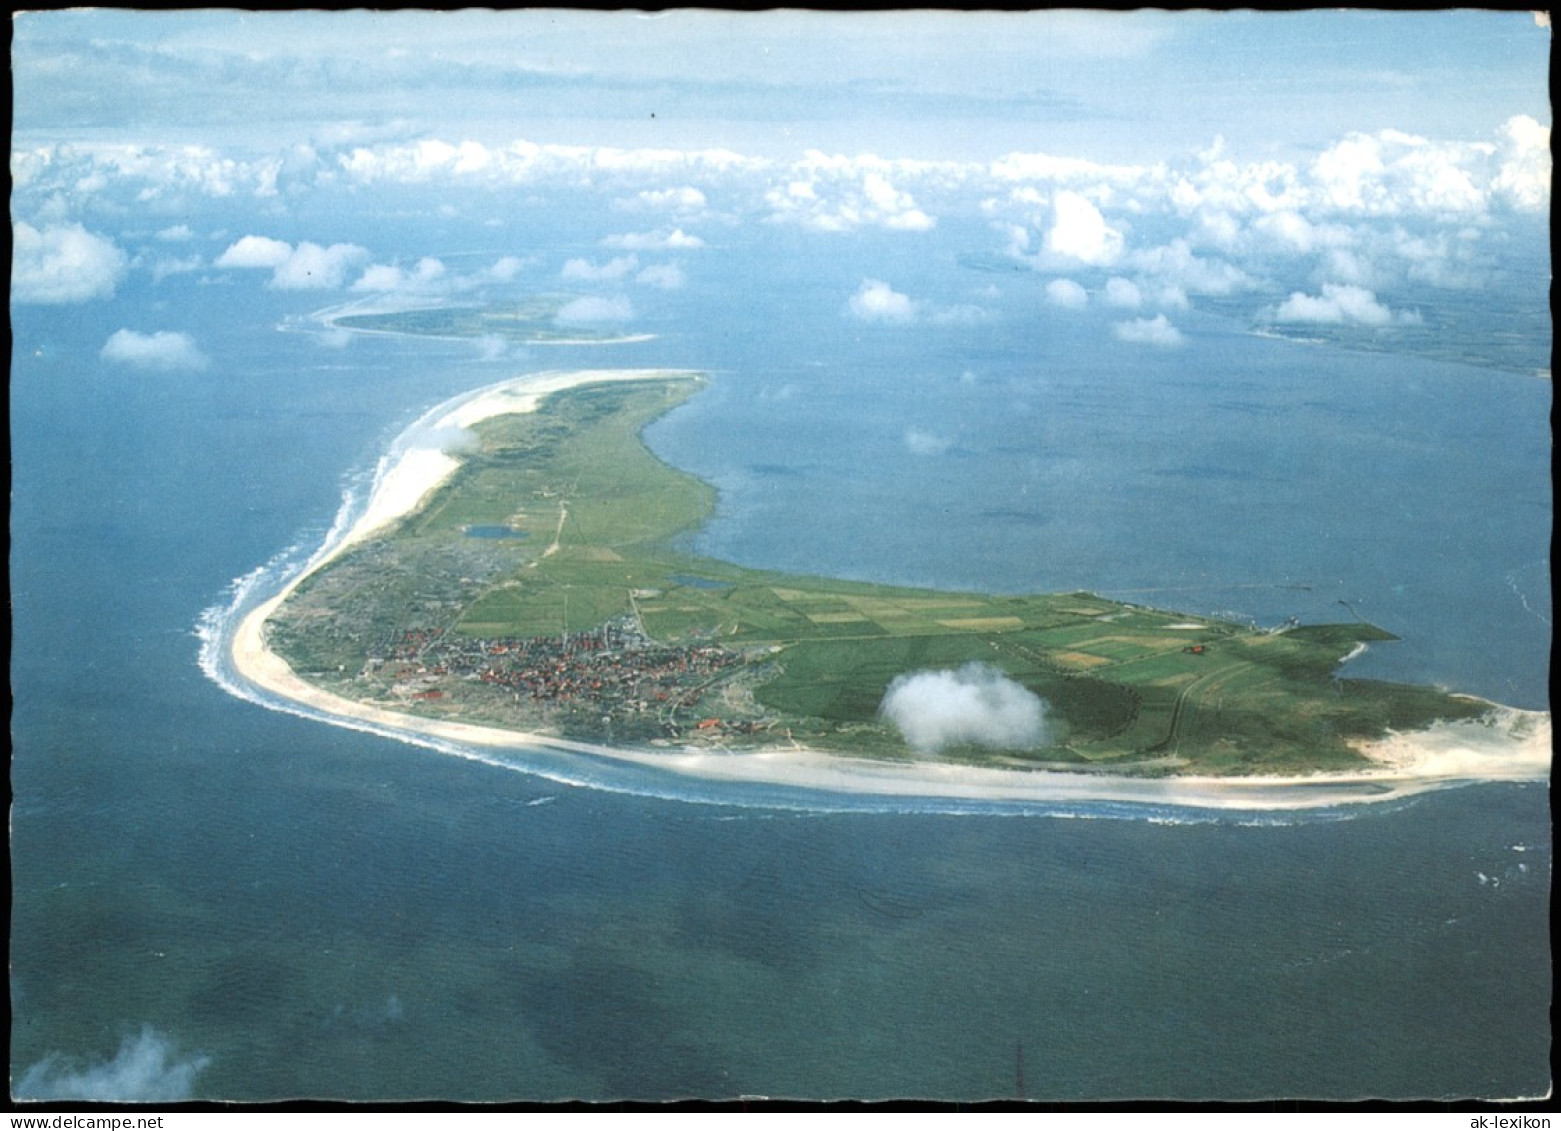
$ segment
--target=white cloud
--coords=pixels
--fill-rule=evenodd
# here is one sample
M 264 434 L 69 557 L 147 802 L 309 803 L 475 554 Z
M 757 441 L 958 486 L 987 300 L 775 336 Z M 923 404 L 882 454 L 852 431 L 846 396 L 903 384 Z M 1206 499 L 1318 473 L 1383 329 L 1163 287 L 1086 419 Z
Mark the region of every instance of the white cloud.
M 1046 701 L 991 666 L 970 662 L 955 671 L 933 670 L 900 675 L 890 683 L 879 709 L 918 753 L 931 754 L 953 744 L 972 744 L 1001 749 L 1029 749 L 1045 741 Z
M 127 256 L 111 239 L 89 232 L 78 223 L 46 226 L 40 230 L 24 222 L 13 223 L 12 300 L 21 303 L 50 304 L 77 303 L 91 299 L 112 297 L 128 266 Z
M 1053 253 L 1093 265 L 1107 265 L 1120 258 L 1125 242 L 1121 233 L 1108 226 L 1099 210 L 1085 197 L 1073 191 L 1061 191 L 1056 194 L 1053 201 L 1054 216 L 1053 223 L 1046 236 L 1045 245 Z
M 124 1039 L 114 1059 L 79 1069 L 65 1063 L 62 1057 L 54 1053 L 28 1068 L 14 1085 L 16 1098 L 29 1101 L 66 1101 L 151 1103 L 180 1101 L 191 1097 L 196 1077 L 211 1063 L 211 1057 L 197 1056 L 176 1060 L 171 1042 L 146 1026 L 138 1036 Z
M 686 277 L 681 267 L 675 264 L 649 265 L 636 276 L 636 280 L 639 284 L 654 286 L 662 289 L 671 290 L 679 289 L 685 285 Z
M 375 264 L 367 268 L 351 288 L 354 292 L 412 292 L 423 293 L 438 289 L 445 280 L 446 267 L 439 259 L 424 256 L 410 272 L 394 265 Z
M 950 447 L 950 441 L 933 433 L 912 427 L 907 429 L 903 438 L 905 446 L 912 454 L 927 456 L 941 455 Z
M 951 306 L 937 307 L 931 310 L 929 317 L 933 325 L 946 326 L 970 326 L 986 324 L 995 321 L 997 316 L 993 311 L 975 304 L 956 304 Z
M 487 274 L 490 279 L 500 282 L 508 282 L 513 280 L 527 265 L 526 261 L 517 256 L 503 256 L 487 269 Z
M 555 317 L 556 324 L 563 326 L 596 324 L 628 321 L 634 317 L 634 310 L 628 298 L 622 295 L 609 298 L 591 296 L 577 299 L 562 307 Z
M 1421 319 L 1414 313 L 1395 313 L 1378 301 L 1374 292 L 1359 286 L 1328 283 L 1322 286 L 1320 295 L 1314 296 L 1295 291 L 1270 314 L 1275 322 L 1338 324 L 1384 326 L 1394 323 L 1415 323 Z
M 200 255 L 192 255 L 184 258 L 160 258 L 153 262 L 152 267 L 153 282 L 158 282 L 169 276 L 193 272 L 201 269 L 206 264 Z
M 181 242 L 188 241 L 194 238 L 194 233 L 188 225 L 178 224 L 161 230 L 156 233 L 156 239 L 167 242 Z
M 1107 165 L 1084 159 L 1058 156 L 1037 152 L 1013 152 L 991 163 L 985 170 L 992 181 L 999 182 L 1039 181 L 1069 184 L 1110 185 L 1120 187 L 1131 187 L 1162 174 L 1156 167 L 1140 166 Z
M 1143 304 L 1143 296 L 1139 287 L 1130 280 L 1120 277 L 1112 277 L 1106 283 L 1103 294 L 1107 304 L 1115 307 L 1136 309 Z
M 1374 134 L 1352 133 L 1323 152 L 1311 166 L 1321 204 L 1337 210 L 1372 215 L 1395 215 L 1407 212 L 1437 214 L 1483 212 L 1487 204 L 1487 190 L 1475 180 L 1485 181 L 1484 170 L 1495 147 L 1488 144 L 1440 143 L 1394 130 L 1381 130 Z
M 1119 340 L 1168 348 L 1180 346 L 1184 342 L 1183 334 L 1161 313 L 1152 319 L 1135 319 L 1114 324 L 1113 333 Z
M 190 336 L 182 332 L 160 331 L 147 334 L 127 329 L 120 329 L 110 336 L 99 354 L 103 360 L 143 369 L 168 371 L 204 369 L 210 362 Z
M 553 181 L 586 186 L 602 180 L 643 183 L 646 176 L 659 178 L 722 176 L 764 166 L 767 162 L 725 150 L 634 149 L 535 143 L 521 138 L 501 147 L 468 140 L 455 144 L 433 137 L 408 143 L 386 143 L 356 147 L 336 158 L 336 167 L 349 179 L 358 183 L 389 182 L 406 184 L 451 183 L 494 186 Z M 698 212 L 706 206 L 703 193 L 691 184 L 671 188 L 644 190 L 617 203 L 627 210 Z
M 1187 293 L 1211 295 L 1225 295 L 1250 286 L 1252 282 L 1248 275 L 1238 267 L 1224 260 L 1196 256 L 1185 239 L 1179 237 L 1162 246 L 1135 251 L 1128 256 L 1128 261 L 1154 284 L 1160 287 L 1173 287 Z
M 864 279 L 859 289 L 849 300 L 848 309 L 853 316 L 863 321 L 907 324 L 915 318 L 915 306 L 905 294 L 894 291 L 888 283 L 872 279 Z
M 707 205 L 707 198 L 699 188 L 685 185 L 680 187 L 642 191 L 630 200 L 623 202 L 623 206 L 631 210 L 642 211 L 669 211 L 681 214 L 691 214 L 703 211 Z
M 271 284 L 276 289 L 334 289 L 342 286 L 349 271 L 367 258 L 369 254 L 366 249 L 351 244 L 336 244 L 325 247 L 307 241 L 299 244 L 289 259 L 276 267 Z
M 764 197 L 772 221 L 797 223 L 814 231 L 845 232 L 864 227 L 877 227 L 893 231 L 922 232 L 936 226 L 936 220 L 919 207 L 911 194 L 895 187 L 889 180 L 890 172 L 904 173 L 923 168 L 920 163 L 887 161 L 870 154 L 853 158 L 810 151 L 790 171 L 793 178 L 770 189 Z
M 113 192 L 134 197 L 138 203 L 172 207 L 185 203 L 190 194 L 212 198 L 227 198 L 244 189 L 256 197 L 275 193 L 281 162 L 271 155 L 253 161 L 234 157 L 200 145 L 144 145 L 76 140 L 38 148 L 13 157 L 12 168 L 22 172 L 17 182 L 34 188 L 86 194 Z
M 1066 309 L 1081 309 L 1088 305 L 1089 297 L 1086 289 L 1071 279 L 1060 278 L 1049 281 L 1045 289 L 1046 300 L 1052 305 Z
M 277 289 L 335 289 L 344 284 L 347 273 L 370 257 L 366 249 L 352 244 L 334 244 L 327 247 L 306 241 L 294 246 L 284 241 L 253 235 L 243 237 L 228 247 L 216 261 L 218 268 L 272 269 L 273 276 L 269 285 Z
M 614 258 L 603 264 L 596 264 L 583 258 L 574 258 L 567 261 L 561 271 L 561 278 L 579 281 L 619 281 L 635 270 L 638 265 L 638 258 L 632 254 Z
M 895 189 L 880 173 L 872 172 L 863 177 L 861 190 L 874 215 L 884 227 L 895 230 L 920 231 L 930 230 L 936 222 L 919 208 L 910 194 Z
M 639 233 L 628 233 L 608 236 L 602 240 L 602 246 L 615 249 L 635 251 L 646 250 L 689 250 L 705 248 L 705 241 L 698 236 L 685 233 L 681 228 Z
M 287 242 L 266 237 L 249 235 L 241 238 L 225 250 L 215 263 L 220 268 L 275 268 L 284 264 L 293 253 L 293 248 Z
M 1550 149 L 1551 129 L 1525 114 L 1508 119 L 1499 130 L 1499 154 L 1502 162 L 1491 188 L 1519 208 L 1538 211 L 1548 207 L 1551 195 L 1552 159 Z

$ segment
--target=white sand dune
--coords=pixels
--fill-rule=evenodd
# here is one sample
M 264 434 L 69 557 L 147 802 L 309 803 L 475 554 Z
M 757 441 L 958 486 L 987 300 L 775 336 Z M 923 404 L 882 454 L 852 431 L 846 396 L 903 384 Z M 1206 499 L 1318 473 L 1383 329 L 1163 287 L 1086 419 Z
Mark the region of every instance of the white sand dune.
M 1233 810 L 1301 809 L 1386 800 L 1458 784 L 1481 781 L 1547 781 L 1552 755 L 1550 714 L 1496 706 L 1480 721 L 1439 724 L 1421 732 L 1395 733 L 1358 747 L 1376 765 L 1366 771 L 1281 777 L 1174 776 L 1153 778 L 1091 773 L 977 768 L 930 762 L 887 762 L 847 757 L 792 747 L 740 753 L 699 749 L 637 750 L 574 742 L 550 736 L 412 716 L 337 696 L 305 682 L 266 644 L 265 621 L 312 569 L 295 578 L 282 592 L 245 615 L 232 637 L 231 654 L 236 672 L 258 688 L 341 720 L 483 748 L 550 749 L 586 753 L 711 780 L 780 785 L 887 796 L 1042 802 L 1114 801 Z M 416 509 L 460 464 L 459 458 L 430 448 L 410 447 L 380 477 L 364 515 L 335 548 L 315 561 L 315 570 L 347 547 Z M 689 372 L 670 370 L 586 370 L 535 374 L 483 390 L 460 401 L 432 421 L 432 430 L 467 428 L 492 416 L 533 411 L 546 394 L 589 383 L 651 379 Z

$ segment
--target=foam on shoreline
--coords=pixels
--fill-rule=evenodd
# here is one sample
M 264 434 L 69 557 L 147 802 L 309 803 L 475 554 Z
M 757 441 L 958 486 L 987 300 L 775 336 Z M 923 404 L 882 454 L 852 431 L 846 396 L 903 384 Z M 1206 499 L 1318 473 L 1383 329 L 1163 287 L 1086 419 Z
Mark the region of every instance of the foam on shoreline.
M 892 797 L 1034 802 L 1121 802 L 1222 810 L 1308 809 L 1395 799 L 1431 790 L 1484 781 L 1547 781 L 1552 757 L 1550 714 L 1496 706 L 1480 721 L 1438 724 L 1424 731 L 1392 734 L 1358 747 L 1376 766 L 1360 772 L 1273 777 L 1174 776 L 1151 778 L 1084 772 L 1009 770 L 927 762 L 891 762 L 855 758 L 794 747 L 744 752 L 688 748 L 646 749 L 617 748 L 480 725 L 412 716 L 337 696 L 306 682 L 266 644 L 265 621 L 306 577 L 349 547 L 414 510 L 460 466 L 459 458 L 414 439 L 463 429 L 494 416 L 534 411 L 544 395 L 585 384 L 663 378 L 692 371 L 635 369 L 545 372 L 505 382 L 445 402 L 420 418 L 381 466 L 366 511 L 333 545 L 330 541 L 279 593 L 246 613 L 233 631 L 228 650 L 234 670 L 253 686 L 352 726 L 354 722 L 400 734 L 422 736 L 482 749 L 544 749 L 588 754 L 700 779 Z

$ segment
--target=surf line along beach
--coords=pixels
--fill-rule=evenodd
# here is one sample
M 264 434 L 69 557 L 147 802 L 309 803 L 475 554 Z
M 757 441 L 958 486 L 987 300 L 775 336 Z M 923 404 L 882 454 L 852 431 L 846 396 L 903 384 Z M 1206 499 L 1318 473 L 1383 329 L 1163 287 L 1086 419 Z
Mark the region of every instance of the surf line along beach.
M 329 540 L 282 590 L 242 616 L 232 633 L 228 650 L 236 674 L 255 688 L 340 723 L 416 740 L 420 736 L 475 749 L 543 749 L 587 754 L 701 779 L 873 795 L 1022 803 L 1107 802 L 1233 810 L 1304 809 L 1393 799 L 1475 781 L 1546 781 L 1551 761 L 1551 721 L 1548 713 L 1496 706 L 1485 719 L 1439 724 L 1422 731 L 1393 733 L 1359 747 L 1374 766 L 1364 771 L 1293 776 L 1175 776 L 1152 778 L 1106 773 L 972 767 L 934 762 L 892 763 L 792 747 L 736 752 L 691 749 L 650 751 L 579 742 L 548 735 L 408 715 L 326 692 L 302 679 L 266 642 L 266 621 L 303 580 L 348 549 L 416 510 L 462 465 L 459 455 L 446 450 L 450 438 L 490 417 L 534 411 L 547 395 L 583 385 L 691 375 L 688 369 L 542 371 L 461 395 L 432 409 L 399 437 L 381 466 L 363 514 L 337 541 Z

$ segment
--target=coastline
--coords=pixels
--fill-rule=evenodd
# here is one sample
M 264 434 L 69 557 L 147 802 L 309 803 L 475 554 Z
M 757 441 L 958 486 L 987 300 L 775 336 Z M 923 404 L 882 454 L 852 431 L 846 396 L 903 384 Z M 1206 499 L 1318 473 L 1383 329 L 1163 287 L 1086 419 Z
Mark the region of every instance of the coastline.
M 687 748 L 659 750 L 610 747 L 474 724 L 422 718 L 347 699 L 308 684 L 265 642 L 265 622 L 302 581 L 346 549 L 414 510 L 460 466 L 459 460 L 434 447 L 409 444 L 379 473 L 366 511 L 334 546 L 327 546 L 277 594 L 242 616 L 226 649 L 237 674 L 257 688 L 327 715 L 401 733 L 440 739 L 480 748 L 543 749 L 587 754 L 708 780 L 885 796 L 1040 802 L 1124 802 L 1226 810 L 1306 809 L 1396 799 L 1426 791 L 1475 782 L 1548 780 L 1551 758 L 1551 721 L 1549 713 L 1497 706 L 1481 721 L 1438 724 L 1421 732 L 1393 733 L 1358 747 L 1377 767 L 1359 772 L 1288 776 L 1215 777 L 1203 776 L 1134 777 L 1110 773 L 996 769 L 930 762 L 886 762 L 787 747 L 741 752 Z M 481 389 L 430 410 L 413 430 L 462 430 L 492 416 L 533 411 L 545 395 L 584 384 L 690 375 L 689 369 L 543 371 Z

